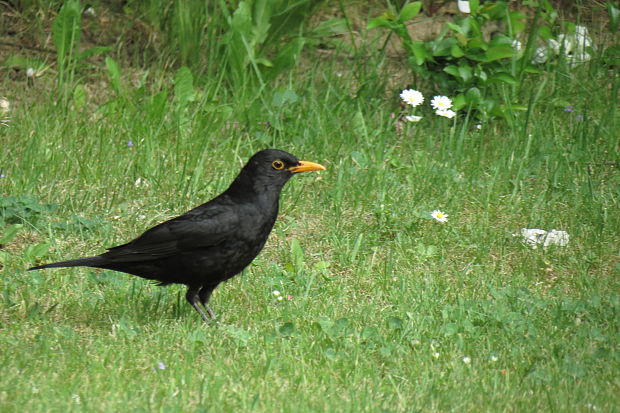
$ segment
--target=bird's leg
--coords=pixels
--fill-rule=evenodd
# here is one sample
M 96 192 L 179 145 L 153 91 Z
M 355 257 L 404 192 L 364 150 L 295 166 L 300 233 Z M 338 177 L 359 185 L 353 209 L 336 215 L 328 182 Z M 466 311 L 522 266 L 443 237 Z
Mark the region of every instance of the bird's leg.
M 216 286 L 203 286 L 200 291 L 199 294 L 200 301 L 207 311 L 212 319 L 216 319 L 216 315 L 214 312 L 208 304 L 208 302 L 215 287 Z
M 201 287 L 199 285 L 198 287 L 190 286 L 186 294 L 186 299 L 192 306 L 200 315 L 205 322 L 209 324 L 210 320 L 208 317 L 200 307 L 198 304 L 199 296 L 199 291 Z

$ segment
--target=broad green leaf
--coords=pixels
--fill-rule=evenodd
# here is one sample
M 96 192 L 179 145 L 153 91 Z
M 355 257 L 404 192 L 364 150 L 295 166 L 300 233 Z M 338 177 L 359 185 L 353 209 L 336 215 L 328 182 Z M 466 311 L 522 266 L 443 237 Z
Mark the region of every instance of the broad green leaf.
M 305 44 L 305 38 L 299 37 L 290 41 L 284 46 L 273 60 L 273 67 L 270 72 L 270 76 L 274 76 L 285 70 L 294 66 L 301 53 Z
M 290 322 L 287 322 L 283 324 L 278 328 L 279 333 L 285 336 L 289 336 L 295 333 L 295 328 L 294 324 Z
M 84 86 L 81 84 L 77 84 L 73 92 L 73 104 L 76 110 L 80 110 L 85 106 L 87 98 L 87 95 Z
M 489 44 L 492 47 L 502 46 L 506 46 L 512 48 L 513 48 L 512 44 L 514 40 L 511 37 L 499 34 L 500 35 L 497 35 L 493 36 Z
M 256 59 L 256 63 L 266 67 L 273 67 L 273 63 L 268 59 L 264 57 L 260 57 Z
M 617 2 L 615 5 L 613 2 L 607 2 L 606 4 L 609 17 L 609 27 L 611 32 L 614 33 L 617 31 L 620 24 L 620 10 L 617 6 Z
M 423 42 L 420 41 L 412 42 L 410 47 L 414 54 L 416 65 L 420 65 L 424 64 L 427 60 L 432 60 L 432 56 L 427 50 Z
M 471 39 L 467 42 L 467 47 L 471 49 L 480 49 L 485 50 L 488 48 L 487 45 L 482 38 L 480 38 L 476 37 Z
M 458 22 L 460 27 L 461 27 L 461 34 L 466 35 L 470 35 L 471 33 L 471 27 L 473 22 L 476 22 L 475 18 L 471 17 L 473 16 L 469 16 L 465 18 L 464 18 Z
M 291 256 L 292 260 L 291 260 L 295 270 L 300 271 L 304 266 L 304 253 L 300 243 L 297 238 L 293 238 L 291 242 Z
M 522 70 L 526 73 L 539 74 L 543 73 L 541 70 L 531 65 L 528 65 Z
M 455 23 L 451 22 L 447 22 L 446 25 L 447 27 L 456 32 L 464 35 L 466 33 L 463 28 L 459 25 Z
M 458 94 L 453 100 L 453 108 L 454 110 L 458 110 L 464 107 L 467 103 L 466 104 L 466 99 L 464 94 Z
M 538 36 L 544 39 L 549 39 L 553 38 L 553 35 L 550 28 L 548 26 L 544 25 L 543 25 L 538 28 Z
M 507 1 L 497 1 L 495 2 L 486 2 L 482 8 L 491 20 L 504 20 L 506 15 Z
M 24 254 L 28 261 L 32 261 L 33 260 L 41 257 L 45 255 L 49 249 L 51 245 L 49 242 L 45 242 L 34 245 L 31 245 L 27 247 Z
M 475 87 L 472 87 L 467 91 L 465 95 L 467 103 L 470 103 L 477 104 L 480 102 L 481 98 L 481 93 L 479 89 Z
M 81 6 L 78 0 L 67 0 L 63 5 L 59 13 L 52 26 L 52 36 L 57 52 L 59 61 L 69 58 L 78 47 L 80 42 L 81 28 Z
M 18 232 L 23 228 L 23 224 L 13 224 L 4 229 L 4 230 L 0 236 L 0 245 L 6 244 L 12 241 Z
M 18 55 L 14 55 L 8 57 L 1 65 L 5 67 L 18 69 L 25 70 L 29 68 L 33 68 L 37 72 L 41 72 L 50 68 L 42 61 L 37 59 L 31 58 L 26 58 Z
M 272 0 L 254 0 L 252 18 L 253 23 L 252 38 L 248 40 L 252 46 L 263 43 L 268 35 L 270 27 L 270 21 L 272 14 L 273 4 L 276 3 Z
M 122 88 L 120 70 L 115 60 L 109 57 L 106 57 L 105 61 L 108 72 L 112 86 L 116 93 L 120 94 L 122 92 Z
M 228 337 L 232 339 L 237 345 L 242 346 L 246 346 L 251 338 L 252 336 L 250 332 L 242 328 L 231 325 L 227 325 L 223 327 L 223 329 Z
M 469 0 L 469 2 L 470 10 L 471 14 L 476 14 L 478 10 L 479 6 L 479 0 Z
M 442 326 L 442 330 L 445 336 L 451 336 L 457 333 L 458 331 L 458 326 L 454 323 L 448 323 Z
M 506 46 L 497 46 L 489 48 L 486 52 L 486 61 L 489 62 L 506 58 L 513 57 L 516 53 L 514 48 Z
M 388 318 L 388 323 L 387 321 L 389 328 L 390 328 L 394 330 L 399 330 L 403 328 L 404 324 L 403 320 L 401 318 L 392 316 Z
M 518 34 L 524 31 L 525 27 L 525 21 L 526 19 L 524 14 L 519 11 L 511 11 L 508 16 L 510 24 L 512 31 L 512 35 Z
M 288 104 L 293 104 L 299 101 L 299 96 L 292 90 L 288 89 L 281 91 L 275 92 L 271 100 L 271 104 L 276 107 L 282 107 Z M 297 247 L 301 248 L 297 240 L 293 238 L 293 243 Z M 293 250 L 293 244 L 292 248 Z
M 452 47 L 457 44 L 457 40 L 453 37 L 449 37 L 443 39 L 439 41 L 432 42 L 430 43 L 431 47 L 431 53 L 435 56 L 449 56 L 451 53 Z
M 479 23 L 475 18 L 471 17 L 470 16 L 468 22 L 469 24 L 470 30 L 469 36 L 473 38 L 474 37 L 482 37 L 482 32 L 481 27 Z
M 472 77 L 472 68 L 466 65 L 462 65 L 458 67 L 458 72 L 461 79 L 466 83 L 470 81 Z
M 392 28 L 392 21 L 387 19 L 386 17 L 381 16 L 376 18 L 370 20 L 370 21 L 367 26 L 367 29 L 372 29 L 377 27 Z
M 193 100 L 194 96 L 193 76 L 190 69 L 187 66 L 183 66 L 177 70 L 175 77 L 174 91 L 177 104 L 183 105 Z
M 250 41 L 252 37 L 252 16 L 251 7 L 246 1 L 241 1 L 232 16 L 230 29 L 223 41 L 227 43 L 228 59 L 228 63 L 233 74 L 237 81 L 241 81 L 246 73 L 246 67 L 249 61 L 254 58 L 254 49 L 250 46 Z
M 458 72 L 458 67 L 454 65 L 452 65 L 444 67 L 443 71 L 455 77 L 460 77 L 459 70 Z
M 508 73 L 504 72 L 500 72 L 494 74 L 489 77 L 489 81 L 494 82 L 501 82 L 514 86 L 518 85 L 518 81 L 515 77 Z
M 459 58 L 464 56 L 464 52 L 463 51 L 458 45 L 454 44 L 451 49 L 451 55 L 456 58 Z
M 415 1 L 417 2 L 410 3 L 404 6 L 401 10 L 397 19 L 401 22 L 405 22 L 414 18 L 418 15 L 422 6 L 422 1 Z
M 511 106 L 512 110 L 519 111 L 526 111 L 528 110 L 528 106 L 526 105 L 515 103 L 514 102 Z

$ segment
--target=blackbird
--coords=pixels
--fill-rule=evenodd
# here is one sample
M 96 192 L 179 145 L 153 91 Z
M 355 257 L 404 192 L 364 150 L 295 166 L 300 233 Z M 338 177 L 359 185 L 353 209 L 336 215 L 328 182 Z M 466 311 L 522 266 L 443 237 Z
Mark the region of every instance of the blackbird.
M 293 175 L 299 172 L 325 170 L 321 164 L 305 161 L 301 161 L 293 155 L 280 150 L 266 149 L 253 155 L 227 190 L 212 200 L 191 210 L 184 214 L 153 227 L 129 243 L 114 247 L 99 255 L 36 266 L 28 269 L 33 270 L 48 268 L 82 266 L 108 269 L 123 272 L 158 281 L 158 285 L 185 284 L 188 288 L 185 298 L 208 324 L 209 318 L 198 304 L 202 304 L 212 319 L 216 316 L 208 304 L 212 292 L 220 283 L 235 276 L 251 263 L 263 248 L 276 220 L 279 207 L 279 198 L 282 188 Z

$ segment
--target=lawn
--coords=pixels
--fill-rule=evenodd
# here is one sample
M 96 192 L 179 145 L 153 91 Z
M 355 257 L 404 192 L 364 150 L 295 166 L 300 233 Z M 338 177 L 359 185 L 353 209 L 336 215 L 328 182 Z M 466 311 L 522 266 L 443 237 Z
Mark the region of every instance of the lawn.
M 404 122 L 399 93 L 413 84 L 405 65 L 370 46 L 326 51 L 308 46 L 295 66 L 271 79 L 245 83 L 174 63 L 165 56 L 145 64 L 138 55 L 122 56 L 118 48 L 83 64 L 48 60 L 50 68 L 34 78 L 10 68 L 0 69 L 0 96 L 10 103 L 0 127 L 0 349 L 0 408 L 3 412 L 132 411 L 177 412 L 619 412 L 620 362 L 620 208 L 618 71 L 604 62 L 600 52 L 589 62 L 573 67 L 550 67 L 521 83 L 519 95 L 525 109 L 504 118 L 477 119 L 464 109 L 451 119 L 435 115 L 427 102 L 443 92 L 417 78 L 416 88 L 424 92 L 425 102 L 415 112 L 424 118 L 418 123 Z M 159 287 L 148 281 L 122 273 L 83 268 L 26 272 L 31 265 L 105 252 L 105 248 L 127 242 L 150 227 L 211 199 L 225 189 L 254 152 L 271 146 L 324 165 L 326 171 L 296 175 L 283 190 L 278 221 L 263 252 L 241 275 L 220 286 L 210 300 L 219 320 L 207 326 L 186 302 L 184 286 Z M 519 235 L 522 228 L 566 231 L 571 236 L 567 245 L 531 246 Z M 431 218 L 434 209 L 448 214 L 446 223 Z M 591 27 L 595 42 L 602 31 Z M 371 42 L 372 31 L 361 40 Z

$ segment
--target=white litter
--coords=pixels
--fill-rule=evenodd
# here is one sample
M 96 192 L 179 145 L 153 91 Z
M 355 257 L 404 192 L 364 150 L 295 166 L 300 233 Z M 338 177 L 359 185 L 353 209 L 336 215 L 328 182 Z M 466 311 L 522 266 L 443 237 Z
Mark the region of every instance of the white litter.
M 552 245 L 564 246 L 568 245 L 569 239 L 570 237 L 568 233 L 562 230 L 555 230 L 555 229 L 548 231 L 540 229 L 532 229 L 522 228 L 519 234 L 513 234 L 513 236 L 519 236 L 523 237 L 525 243 L 535 249 L 540 245 L 546 248 L 547 246 Z

